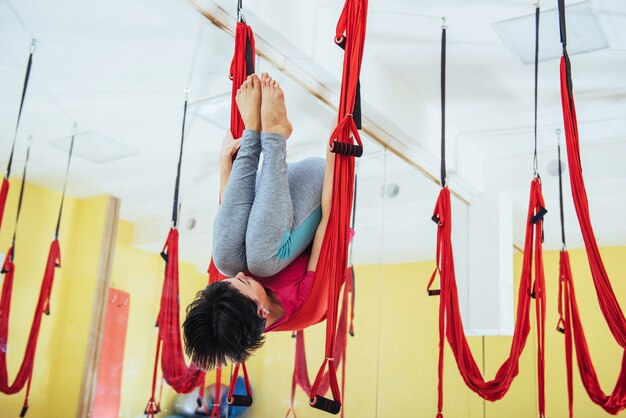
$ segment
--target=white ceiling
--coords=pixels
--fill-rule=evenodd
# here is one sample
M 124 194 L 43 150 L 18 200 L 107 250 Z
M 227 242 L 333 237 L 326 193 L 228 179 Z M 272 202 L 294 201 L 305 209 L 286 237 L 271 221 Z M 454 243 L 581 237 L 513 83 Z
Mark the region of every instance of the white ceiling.
M 105 2 L 70 0 L 0 0 L 0 163 L 8 158 L 30 38 L 36 37 L 38 43 L 18 147 L 14 174 L 21 170 L 26 134 L 35 138 L 29 175 L 32 182 L 61 190 L 66 153 L 50 144 L 69 135 L 75 120 L 80 133 L 90 131 L 112 139 L 134 150 L 131 156 L 101 165 L 77 156 L 73 162 L 68 193 L 80 197 L 109 193 L 122 199 L 122 217 L 137 223 L 136 246 L 157 251 L 163 243 L 170 215 L 185 88 L 189 87 L 191 103 L 229 92 L 228 73 L 233 46 L 232 37 L 208 21 L 187 2 L 180 0 L 113 0 Z M 409 147 L 423 157 L 429 170 L 438 166 L 440 15 L 448 18 L 448 129 L 451 183 L 471 193 L 503 191 L 516 203 L 515 239 L 521 240 L 528 185 L 532 175 L 532 66 L 525 66 L 494 30 L 494 23 L 534 13 L 533 0 L 448 0 L 435 2 L 422 0 L 371 0 L 362 78 L 365 109 L 371 109 L 371 118 L 389 132 L 400 133 Z M 595 0 L 590 2 L 610 49 L 572 56 L 585 174 L 598 238 L 605 245 L 626 244 L 626 166 L 622 162 L 626 144 L 626 4 L 618 0 Z M 360 162 L 355 262 L 402 261 L 432 258 L 434 251 L 434 228 L 429 218 L 439 187 L 390 153 L 370 141 Z M 316 64 L 306 70 L 336 92 L 342 56 L 331 40 L 342 1 L 245 0 L 246 16 L 259 37 L 295 61 Z M 183 219 L 195 218 L 196 228 L 182 233 L 181 257 L 205 269 L 209 259 L 211 219 L 217 207 L 217 157 L 224 130 L 190 113 L 182 178 Z M 549 212 L 546 224 L 546 246 L 559 247 L 558 204 L 555 179 L 545 169 L 556 156 L 555 129 L 561 125 L 557 59 L 540 63 L 539 161 Z M 291 160 L 322 153 L 333 111 L 262 60 L 258 69 L 274 72 L 285 86 L 289 112 L 296 129 L 289 143 Z M 570 247 L 582 244 L 570 203 L 566 212 Z M 199 6 L 216 3 L 234 15 L 234 0 L 198 0 Z M 383 184 L 396 183 L 401 190 L 397 197 L 382 199 Z M 557 38 L 545 34 L 542 43 L 557 42 Z M 542 4 L 547 10 L 556 7 L 556 1 Z M 556 26 L 558 22 L 543 20 L 544 27 Z

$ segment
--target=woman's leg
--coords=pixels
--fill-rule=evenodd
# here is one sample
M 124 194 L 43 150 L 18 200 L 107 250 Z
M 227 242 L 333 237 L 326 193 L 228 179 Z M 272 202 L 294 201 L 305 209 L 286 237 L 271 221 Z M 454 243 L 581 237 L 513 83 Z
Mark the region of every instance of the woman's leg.
M 214 221 L 213 232 L 213 259 L 216 266 L 223 274 L 234 276 L 239 272 L 247 270 L 246 255 L 246 230 L 250 213 L 255 197 L 255 187 L 261 149 L 260 136 L 259 132 L 246 130 L 241 139 L 241 145 L 233 166 L 223 197 L 220 207 Z
M 246 250 L 248 269 L 254 275 L 264 277 L 276 274 L 287 266 L 308 247 L 314 236 L 321 217 L 320 204 L 324 170 L 324 161 L 320 159 L 307 159 L 288 167 L 286 160 L 286 141 L 282 135 L 271 133 L 261 133 L 261 141 L 264 158 L 255 198 L 249 217 L 246 238 Z

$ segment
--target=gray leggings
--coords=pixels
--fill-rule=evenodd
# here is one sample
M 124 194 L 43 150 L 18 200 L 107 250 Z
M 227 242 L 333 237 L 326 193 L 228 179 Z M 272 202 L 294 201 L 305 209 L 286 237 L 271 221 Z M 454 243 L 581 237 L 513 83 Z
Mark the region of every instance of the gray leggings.
M 221 205 L 214 221 L 213 236 L 213 257 L 216 267 L 224 274 L 232 276 L 245 270 L 258 277 L 272 276 L 285 268 L 309 246 L 313 239 L 321 218 L 321 198 L 325 161 L 321 158 L 309 158 L 288 166 L 286 162 L 286 142 L 282 135 L 245 130 L 241 141 L 241 146 L 234 162 Z M 262 169 L 257 176 L 261 151 L 263 155 Z

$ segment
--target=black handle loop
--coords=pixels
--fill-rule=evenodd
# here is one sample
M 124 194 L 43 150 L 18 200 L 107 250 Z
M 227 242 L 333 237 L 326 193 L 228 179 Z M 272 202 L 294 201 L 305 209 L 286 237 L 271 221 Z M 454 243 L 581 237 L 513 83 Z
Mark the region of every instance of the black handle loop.
M 548 211 L 543 207 L 541 207 L 537 213 L 531 218 L 531 222 L 532 224 L 536 224 L 543 219 L 545 215 Z
M 32 39 L 30 46 L 30 51 L 24 79 L 20 103 L 12 145 L 6 171 L 5 178 L 9 179 L 11 171 L 17 137 L 26 96 L 27 90 L 29 83 L 34 53 L 36 49 L 36 40 Z
M 360 157 L 363 155 L 363 147 L 357 144 L 353 144 L 336 141 L 333 141 L 330 150 L 333 154 L 334 153 L 347 156 Z
M 439 289 L 429 289 L 428 292 L 428 296 L 439 296 L 441 294 L 441 290 Z
M 241 395 L 233 394 L 232 397 L 231 397 L 227 399 L 227 403 L 229 406 L 238 407 L 249 407 L 253 404 L 253 400 L 252 396 L 248 395 Z
M 317 409 L 327 412 L 331 414 L 336 415 L 340 412 L 341 408 L 341 403 L 337 401 L 330 399 L 324 397 L 319 395 L 315 395 L 310 401 L 310 406 Z
M 180 187 L 181 167 L 182 163 L 185 133 L 186 118 L 187 114 L 188 102 L 189 90 L 186 90 L 183 114 L 181 133 L 180 147 L 179 152 L 179 157 L 177 167 L 177 171 L 174 194 L 172 216 L 172 227 L 176 229 L 178 225 L 179 211 L 180 208 L 179 203 Z

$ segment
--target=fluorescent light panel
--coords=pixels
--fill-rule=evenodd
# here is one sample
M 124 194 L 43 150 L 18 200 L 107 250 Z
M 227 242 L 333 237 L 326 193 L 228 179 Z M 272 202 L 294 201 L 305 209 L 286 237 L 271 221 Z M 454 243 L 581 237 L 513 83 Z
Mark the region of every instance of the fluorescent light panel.
M 120 142 L 93 131 L 86 131 L 77 134 L 75 138 L 74 149 L 73 153 L 82 158 L 97 164 L 103 164 L 129 157 L 138 154 L 137 150 Z M 67 136 L 50 142 L 51 145 L 66 152 L 69 152 L 71 141 L 71 136 Z
M 566 10 L 568 50 L 569 55 L 573 55 L 610 48 L 608 44 L 590 4 L 586 2 L 570 6 Z M 512 52 L 519 57 L 524 64 L 534 63 L 535 38 L 535 14 L 529 15 L 499 22 L 493 24 L 495 29 Z M 540 31 L 539 60 L 543 61 L 558 58 L 563 54 L 560 39 L 558 9 L 554 9 L 541 12 Z

